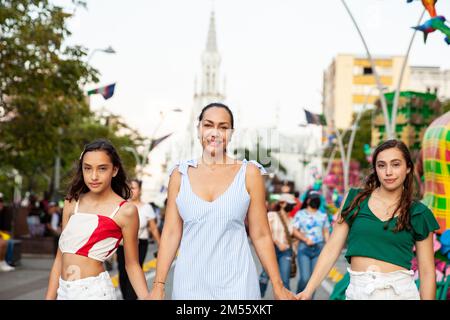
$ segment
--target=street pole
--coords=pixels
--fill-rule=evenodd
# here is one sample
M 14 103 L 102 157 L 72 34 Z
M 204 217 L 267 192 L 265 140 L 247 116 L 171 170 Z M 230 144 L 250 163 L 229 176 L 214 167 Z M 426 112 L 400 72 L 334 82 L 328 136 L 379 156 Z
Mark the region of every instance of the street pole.
M 108 48 L 97 48 L 92 51 L 89 55 L 87 61 L 87 63 L 89 63 L 93 57 L 96 52 L 102 52 L 111 54 L 115 54 L 117 52 L 110 46 L 106 47 Z
M 411 38 L 403 63 L 400 75 L 395 93 L 393 104 L 392 115 L 391 124 L 391 128 L 393 128 L 394 134 L 396 131 L 396 120 L 398 109 L 399 99 L 402 81 L 403 81 L 404 72 L 405 72 L 410 53 L 416 34 L 418 30 L 416 29 L 415 29 Z M 425 14 L 426 10 L 427 9 L 424 9 L 421 15 L 417 24 L 417 25 L 421 25 L 422 24 L 422 20 Z
M 338 147 L 341 155 L 341 159 L 343 171 L 344 185 L 344 193 L 346 193 L 348 189 L 348 183 L 347 166 L 346 164 L 347 162 L 345 150 L 343 142 L 343 136 L 339 131 L 339 129 L 335 126 L 334 121 L 330 121 L 330 120 L 325 112 L 324 114 L 325 118 L 327 124 L 330 124 L 331 128 L 331 129 L 336 135 L 336 139 L 338 143 Z M 347 131 L 348 130 L 344 131 L 344 135 L 345 135 Z M 325 175 L 324 178 L 325 180 Z
M 389 139 L 394 138 L 394 134 L 391 127 L 387 107 L 387 102 L 385 97 L 383 93 L 383 87 L 378 73 L 376 69 L 376 66 L 367 44 L 365 39 L 361 31 L 357 22 L 352 13 L 345 0 L 341 0 L 341 1 L 349 15 L 362 41 L 366 51 L 368 59 L 369 59 L 376 83 L 380 93 L 380 100 L 384 116 L 386 131 L 386 133 Z
M 148 159 L 149 154 L 151 151 L 152 142 L 154 141 L 157 132 L 161 126 L 163 122 L 165 117 L 165 113 L 162 111 L 160 111 L 160 119 L 152 133 L 149 140 L 148 144 L 145 148 L 142 154 L 141 158 L 138 153 L 134 148 L 127 146 L 126 145 L 123 149 L 127 151 L 132 152 L 135 158 L 136 162 L 136 163 L 139 168 L 137 173 L 138 179 L 142 180 L 143 175 L 143 171 Z M 172 112 L 182 112 L 182 110 L 178 108 L 175 108 L 170 110 Z
M 60 180 L 61 160 L 61 139 L 63 132 L 63 130 L 60 126 L 58 129 L 58 135 L 57 150 L 55 159 L 54 172 L 53 190 L 53 194 L 52 197 L 54 201 L 57 201 L 59 191 L 60 187 Z
M 326 196 L 328 188 L 326 186 L 324 182 L 325 179 L 328 175 L 331 169 L 332 163 L 335 157 L 336 151 L 337 151 L 336 146 L 333 146 L 333 148 L 330 156 L 328 159 L 327 167 L 325 170 L 323 175 L 322 176 L 322 194 Z
M 343 169 L 344 187 L 344 192 L 347 193 L 349 186 L 349 176 L 351 156 L 354 142 L 356 136 L 357 126 L 368 104 L 368 101 L 374 89 L 379 89 L 376 87 L 372 87 L 367 94 L 365 98 L 365 101 L 362 107 L 358 112 L 357 116 L 354 122 L 351 127 L 351 134 L 347 148 L 347 153 L 345 150 L 343 139 L 346 135 L 349 129 L 346 129 L 342 135 L 339 131 L 339 129 L 334 126 L 334 122 L 329 122 L 327 118 L 327 123 L 332 123 L 332 131 L 334 131 L 336 135 L 336 139 L 338 143 L 338 147 L 341 155 L 341 160 Z M 332 158 L 334 158 L 336 150 L 336 147 L 334 147 L 327 166 L 326 172 L 324 178 L 328 175 L 331 165 L 330 163 Z
M 138 165 L 137 175 L 138 179 L 141 179 L 141 172 L 142 168 L 141 163 L 142 162 L 137 152 L 134 148 L 127 146 L 123 146 L 122 149 L 126 151 L 131 152 L 135 158 L 136 164 L 137 167 Z
M 102 52 L 110 54 L 116 54 L 116 51 L 110 46 L 109 46 L 105 48 L 95 48 L 89 55 L 87 59 L 86 63 L 89 64 L 93 57 L 96 52 Z M 87 97 L 87 101 L 89 108 L 90 110 L 91 108 L 91 99 L 89 94 Z M 82 90 L 85 91 L 85 89 Z
M 366 96 L 364 105 L 362 107 L 359 111 L 356 118 L 354 123 L 352 126 L 352 130 L 349 142 L 347 153 L 347 158 L 349 162 L 351 161 L 351 157 L 354 141 L 355 138 L 358 125 L 363 113 L 368 105 L 368 101 L 370 97 L 373 90 L 378 88 L 376 87 L 372 87 Z M 348 167 L 347 172 L 349 172 L 349 168 Z
M 344 188 L 344 193 L 347 193 L 349 185 L 349 181 L 348 168 L 349 168 L 348 163 L 349 159 L 347 159 L 343 142 L 343 137 L 339 131 L 340 130 L 336 128 L 335 130 L 338 143 L 338 145 L 341 155 L 341 159 L 343 168 Z

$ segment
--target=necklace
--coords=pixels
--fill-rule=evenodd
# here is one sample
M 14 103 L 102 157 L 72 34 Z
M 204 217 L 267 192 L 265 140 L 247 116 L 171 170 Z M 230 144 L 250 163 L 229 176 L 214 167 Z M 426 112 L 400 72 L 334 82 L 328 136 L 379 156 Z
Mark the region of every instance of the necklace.
M 397 205 L 400 198 L 397 199 L 391 204 L 386 203 L 378 194 L 379 190 L 378 188 L 376 189 L 377 193 L 372 192 L 372 195 L 380 201 L 384 206 L 382 209 L 383 209 L 384 213 L 385 216 L 389 216 L 393 214 L 389 213 L 389 208 L 390 210 L 393 206 Z
M 229 163 L 228 159 L 225 158 L 223 162 L 219 163 L 207 164 L 208 163 L 204 161 L 203 156 L 199 162 L 199 164 L 203 165 L 206 168 L 210 171 L 216 171 L 217 169 L 218 168 L 224 165 L 232 164 L 234 163 Z

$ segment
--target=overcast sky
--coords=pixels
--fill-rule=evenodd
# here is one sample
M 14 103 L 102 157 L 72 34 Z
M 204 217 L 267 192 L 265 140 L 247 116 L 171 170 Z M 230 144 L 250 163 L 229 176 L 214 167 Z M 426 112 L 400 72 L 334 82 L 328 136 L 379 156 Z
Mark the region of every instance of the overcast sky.
M 227 101 L 233 110 L 238 111 L 240 126 L 256 126 L 273 123 L 276 108 L 280 109 L 280 125 L 294 128 L 303 120 L 302 107 L 321 112 L 322 71 L 327 68 L 337 53 L 364 54 L 364 48 L 340 0 L 216 0 L 214 4 L 218 45 L 222 58 L 222 73 L 227 79 Z M 193 101 L 194 79 L 200 72 L 201 53 L 205 47 L 212 1 L 206 0 L 87 0 L 88 9 L 79 8 L 68 26 L 73 34 L 69 41 L 93 49 L 111 46 L 118 52 L 114 56 L 97 52 L 89 62 L 101 72 L 100 85 L 117 82 L 115 96 L 105 102 L 101 96 L 92 97 L 92 108 L 97 109 L 103 107 L 122 116 L 143 134 L 150 135 L 158 119 L 159 111 L 176 107 L 189 110 Z M 373 54 L 401 55 L 405 53 L 412 33 L 411 26 L 416 24 L 422 9 L 421 0 L 408 4 L 404 0 L 347 0 L 349 5 L 361 27 Z M 410 60 L 413 65 L 432 65 L 450 68 L 450 47 L 445 44 L 443 35 L 436 32 L 430 36 L 425 46 L 421 34 L 416 38 Z M 157 135 L 163 134 L 180 121 L 182 114 L 171 114 L 164 122 Z M 449 1 L 437 1 L 438 14 L 450 17 Z M 68 4 L 68 0 L 53 1 Z

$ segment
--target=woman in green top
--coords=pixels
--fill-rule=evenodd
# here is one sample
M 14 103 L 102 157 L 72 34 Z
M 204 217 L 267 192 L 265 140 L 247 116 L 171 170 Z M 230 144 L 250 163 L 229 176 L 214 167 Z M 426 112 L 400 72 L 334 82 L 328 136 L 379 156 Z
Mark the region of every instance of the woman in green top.
M 368 177 L 362 189 L 351 189 L 347 195 L 340 210 L 340 215 L 329 240 L 320 254 L 316 267 L 305 289 L 296 297 L 304 300 L 311 299 L 312 294 L 331 270 L 346 243 L 347 247 L 346 257 L 351 266 L 348 270 L 350 274 L 350 283 L 346 292 L 346 299 L 368 300 L 373 299 L 434 299 L 436 289 L 433 244 L 433 233 L 439 226 L 431 211 L 423 204 L 413 199 L 413 182 L 414 166 L 408 149 L 403 142 L 396 140 L 388 140 L 377 147 L 373 154 L 372 165 L 372 172 Z M 420 278 L 420 294 L 415 284 L 411 267 L 414 245 L 416 249 Z

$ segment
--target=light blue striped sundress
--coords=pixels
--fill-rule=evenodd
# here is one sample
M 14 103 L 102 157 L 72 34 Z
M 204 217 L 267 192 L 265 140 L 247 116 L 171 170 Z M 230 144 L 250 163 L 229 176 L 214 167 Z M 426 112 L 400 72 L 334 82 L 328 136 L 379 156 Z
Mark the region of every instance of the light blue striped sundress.
M 189 181 L 188 172 L 189 166 L 197 167 L 197 160 L 190 160 L 179 163 L 171 172 L 177 167 L 182 176 L 180 189 L 176 201 L 177 207 L 183 222 L 183 232 L 178 255 L 174 272 L 172 299 L 179 300 L 213 300 L 261 300 L 257 270 L 251 252 L 244 224 L 250 202 L 250 198 L 245 185 L 245 174 L 248 163 L 251 162 L 259 168 L 262 174 L 266 174 L 265 169 L 255 161 L 248 161 L 244 159 L 242 165 L 228 189 L 220 196 L 212 202 L 205 201 L 193 192 Z

